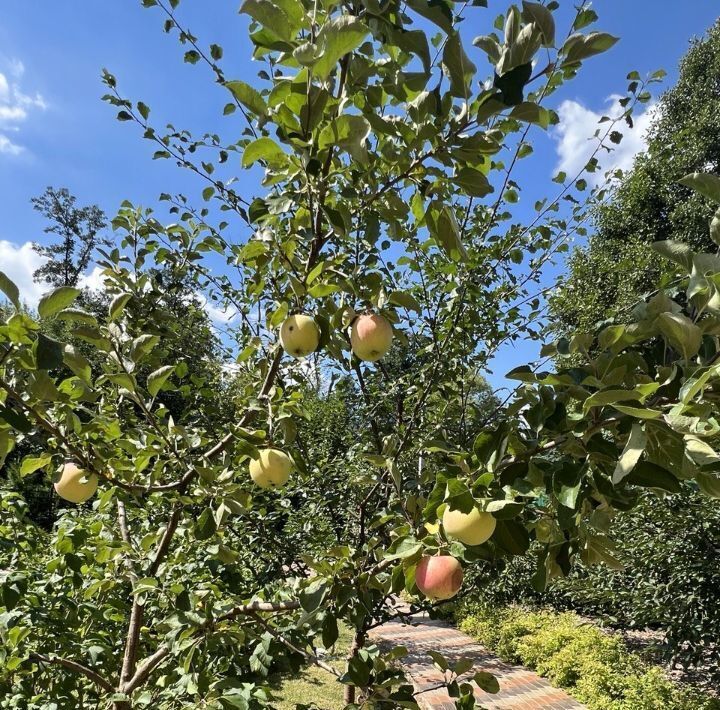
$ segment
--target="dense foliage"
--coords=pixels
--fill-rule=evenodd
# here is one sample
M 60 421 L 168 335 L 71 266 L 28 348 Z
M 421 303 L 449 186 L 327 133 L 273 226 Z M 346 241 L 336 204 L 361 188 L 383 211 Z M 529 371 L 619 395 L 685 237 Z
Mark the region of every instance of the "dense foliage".
M 125 99 L 113 74 L 103 76 L 119 120 L 138 124 L 160 159 L 171 159 L 203 180 L 203 209 L 182 195 L 162 194 L 174 221 L 165 225 L 153 211 L 124 204 L 113 221 L 118 246 L 98 250 L 108 307 L 101 315 L 76 307 L 79 290 L 63 284 L 43 296 L 34 315 L 22 308 L 17 286 L 0 273 L 0 288 L 12 305 L 0 329 L 0 457 L 37 435 L 43 447 L 21 458 L 19 474 L 63 474 L 57 489 L 80 500 L 98 483 L 91 502 L 66 510 L 49 534 L 34 527 L 16 493 L 2 493 L 0 707 L 38 708 L 89 706 L 184 708 L 256 707 L 268 700 L 263 679 L 278 656 L 321 666 L 345 685 L 345 702 L 414 707 L 413 693 L 394 661 L 404 653 L 366 645 L 368 630 L 396 614 L 391 596 L 419 590 L 417 570 L 432 560 L 451 563 L 453 586 L 474 562 L 524 555 L 537 542 L 535 588 L 570 571 L 573 562 L 616 564 L 611 536 L 614 512 L 633 508 L 646 488 L 677 490 L 686 479 L 718 497 L 717 456 L 710 442 L 720 426 L 713 416 L 720 326 L 715 300 L 716 257 L 665 243 L 665 252 L 692 276 L 682 300 L 663 293 L 637 308 L 634 324 L 581 334 L 544 351 L 576 354 L 574 367 L 543 373 L 524 366 L 512 374 L 522 383 L 510 404 L 493 401 L 479 373 L 502 344 L 535 330 L 542 269 L 586 218 L 578 175 L 567 180 L 524 221 L 512 209 L 523 193 L 512 176 L 515 163 L 530 156 L 529 128 L 546 129 L 557 117 L 542 104 L 590 58 L 614 45 L 615 37 L 586 29 L 597 15 L 580 6 L 565 39 L 557 37 L 552 4 L 513 6 L 466 50 L 459 28 L 466 12 L 487 19 L 486 5 L 439 2 L 314 4 L 293 0 L 247 0 L 242 6 L 261 67 L 256 86 L 225 76 L 219 45 L 204 46 L 175 16 L 178 1 L 146 0 L 183 44 L 185 62 L 209 69 L 230 99 L 223 110 L 231 137 L 154 127 L 148 103 Z M 235 357 L 218 364 L 202 318 L 192 320 L 203 299 L 234 312 L 221 346 Z M 484 543 L 465 545 L 439 525 L 446 511 L 483 516 L 493 527 Z M 309 358 L 281 345 L 286 319 L 311 315 Z M 353 640 L 343 673 L 325 664 L 317 649 L 332 647 L 341 621 L 353 630 Z M 631 77 L 624 114 L 598 136 L 598 150 L 646 93 L 645 84 Z M 252 198 L 233 189 L 238 162 L 262 179 L 261 194 Z M 384 347 L 356 348 L 357 324 L 382 323 Z M 465 683 L 453 685 L 458 708 L 472 708 L 472 688 Z M 720 203 L 717 177 L 698 176 L 693 182 Z M 467 51 L 490 61 L 490 72 L 480 74 Z M 69 337 L 47 333 L 58 322 L 70 329 Z M 92 360 L 74 344 L 78 338 L 96 353 Z M 332 426 L 315 437 L 318 417 Z M 532 72 L 538 54 L 551 59 Z
M 603 192 L 594 211 L 594 230 L 587 247 L 577 249 L 569 262 L 569 273 L 564 286 L 555 296 L 551 305 L 553 326 L 562 334 L 591 329 L 601 322 L 612 318 L 626 323 L 637 300 L 655 288 L 663 280 L 672 280 L 673 272 L 651 247 L 652 242 L 671 239 L 686 243 L 696 250 L 705 251 L 712 247 L 707 226 L 712 204 L 705 197 L 678 182 L 687 174 L 698 171 L 716 171 L 720 165 L 720 118 L 717 107 L 720 96 L 720 27 L 719 23 L 709 29 L 706 36 L 695 40 L 681 62 L 677 83 L 663 95 L 653 110 L 652 122 L 646 135 L 647 149 L 636 157 L 633 167 L 609 194 Z
M 699 691 L 677 685 L 668 679 L 660 668 L 646 665 L 640 658 L 629 652 L 619 637 L 607 634 L 571 613 L 557 613 L 545 611 L 529 611 L 519 607 L 492 607 L 466 603 L 459 606 L 456 615 L 462 630 L 478 639 L 482 644 L 496 652 L 502 659 L 531 667 L 560 687 L 565 688 L 591 710 L 715 710 L 720 706 L 720 700 L 705 696 Z
M 600 619 L 617 629 L 657 629 L 663 641 L 657 650 L 669 663 L 689 667 L 699 666 L 711 682 L 720 682 L 717 640 L 720 633 L 716 611 L 720 603 L 720 508 L 715 501 L 688 487 L 682 493 L 671 495 L 645 494 L 635 508 L 618 514 L 613 524 L 614 554 L 622 565 L 620 569 L 577 564 L 568 576 L 556 580 L 546 590 L 539 592 L 531 587 L 531 582 L 535 569 L 529 559 L 518 557 L 507 563 L 491 564 L 475 569 L 473 598 L 486 604 L 506 605 L 520 600 L 530 604 L 573 610 Z

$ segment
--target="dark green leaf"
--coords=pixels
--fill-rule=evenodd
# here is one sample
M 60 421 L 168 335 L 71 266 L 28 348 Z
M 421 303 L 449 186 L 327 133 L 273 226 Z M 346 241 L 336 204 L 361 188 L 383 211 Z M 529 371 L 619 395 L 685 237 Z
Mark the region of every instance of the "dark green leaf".
M 57 368 L 63 363 L 63 347 L 61 343 L 40 333 L 35 345 L 35 350 L 37 367 L 42 370 L 48 370 Z

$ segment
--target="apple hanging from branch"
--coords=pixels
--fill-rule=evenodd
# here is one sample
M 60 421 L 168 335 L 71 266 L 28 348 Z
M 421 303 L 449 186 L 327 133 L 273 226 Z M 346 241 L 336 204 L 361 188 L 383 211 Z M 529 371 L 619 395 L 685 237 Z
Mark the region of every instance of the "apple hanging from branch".
M 480 545 L 489 540 L 496 528 L 496 520 L 490 513 L 482 512 L 475 508 L 468 513 L 464 513 L 458 510 L 451 510 L 448 506 L 443 515 L 443 527 L 447 536 L 458 540 L 468 546 Z
M 286 484 L 294 468 L 294 463 L 288 454 L 276 448 L 266 448 L 259 451 L 259 458 L 250 460 L 249 469 L 250 475 L 255 484 L 264 489 L 277 488 Z
M 461 588 L 463 580 L 463 571 L 459 561 L 454 557 L 447 555 L 427 556 L 421 558 L 416 567 L 415 582 L 422 594 L 431 599 L 446 600 L 455 596 Z
M 352 325 L 351 334 L 351 344 L 353 352 L 361 360 L 372 362 L 379 360 L 389 351 L 393 338 L 393 330 L 388 320 L 379 314 L 363 314 L 356 318 Z
M 280 327 L 280 342 L 285 352 L 296 358 L 306 357 L 316 350 L 319 344 L 320 336 L 319 328 L 312 317 L 302 314 L 296 314 L 286 318 Z
M 70 502 L 78 504 L 85 502 L 95 494 L 98 486 L 98 479 L 96 475 L 88 473 L 85 469 L 79 467 L 74 463 L 68 462 L 64 464 L 60 478 L 54 483 L 54 487 L 59 497 Z

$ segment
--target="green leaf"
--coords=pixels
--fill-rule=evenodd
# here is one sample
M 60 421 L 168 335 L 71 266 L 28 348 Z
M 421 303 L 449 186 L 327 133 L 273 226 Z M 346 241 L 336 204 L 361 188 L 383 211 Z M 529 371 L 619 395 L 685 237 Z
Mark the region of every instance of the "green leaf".
M 474 674 L 473 679 L 474 681 L 480 688 L 486 692 L 494 694 L 499 692 L 500 686 L 496 677 L 491 673 L 484 671 L 479 671 Z
M 404 291 L 394 291 L 389 294 L 388 300 L 391 303 L 419 313 L 422 311 L 421 306 L 417 300 L 409 293 Z
M 0 420 L 7 422 L 12 427 L 18 431 L 27 434 L 32 430 L 32 424 L 24 414 L 4 405 L 0 405 Z
M 444 672 L 449 669 L 449 664 L 447 660 L 443 655 L 438 652 L 434 651 L 427 651 L 426 653 L 431 657 L 435 666 L 440 670 Z
M 339 636 L 339 631 L 337 621 L 331 614 L 327 614 L 323 621 L 322 628 L 322 641 L 324 649 L 330 649 L 336 642 Z
M 532 74 L 532 63 L 528 63 L 518 66 L 503 74 L 495 74 L 494 85 L 501 93 L 503 103 L 507 106 L 514 106 L 522 103 L 524 95 L 524 87 L 528 82 Z
M 493 541 L 497 544 L 504 550 L 512 555 L 523 555 L 530 548 L 530 540 L 528 531 L 524 526 L 515 521 L 498 520 L 496 526 L 493 536 Z
M 205 508 L 197 520 L 194 527 L 194 534 L 197 540 L 205 540 L 210 538 L 216 533 L 216 523 L 211 508 Z
M 366 142 L 371 130 L 370 124 L 363 116 L 343 114 L 323 128 L 318 139 L 318 148 L 322 150 L 334 145 L 340 149 L 345 150 L 358 162 L 362 165 L 368 164 L 368 155 Z
M 720 375 L 720 364 L 698 370 L 693 377 L 684 382 L 679 392 L 679 400 L 683 403 L 687 404 L 707 385 L 710 379 Z
M 461 240 L 459 228 L 453 211 L 450 207 L 442 205 L 438 212 L 438 203 L 432 202 L 425 215 L 430 233 L 437 243 L 453 261 L 459 261 L 467 258 L 467 253 Z
M 650 245 L 652 249 L 683 267 L 690 273 L 693 265 L 693 251 L 687 244 L 673 240 L 664 240 L 654 242 Z
M 230 90 L 234 97 L 238 101 L 253 113 L 259 116 L 263 116 L 267 115 L 268 109 L 266 102 L 258 91 L 248 84 L 239 80 L 235 80 L 224 83 L 226 87 Z
M 638 462 L 646 446 L 646 435 L 642 424 L 637 422 L 632 425 L 631 432 L 623 451 L 616 465 L 612 479 L 613 484 L 618 484 L 631 472 Z
M 409 54 L 415 54 L 421 59 L 425 73 L 429 74 L 431 70 L 431 58 L 426 34 L 421 30 L 407 30 L 400 28 L 395 29 L 389 29 L 391 43 L 398 47 Z
M 656 320 L 662 332 L 674 349 L 683 354 L 683 357 L 687 360 L 697 353 L 700 347 L 702 340 L 702 330 L 688 318 L 681 314 L 671 313 L 666 312 L 660 314 Z
M 291 18 L 285 10 L 269 0 L 244 0 L 239 11 L 242 14 L 247 14 L 264 27 L 264 29 L 272 35 L 288 42 L 293 38 L 296 31 L 299 27 L 299 24 Z
M 528 24 L 523 26 L 516 38 L 508 45 L 503 50 L 500 60 L 497 64 L 496 69 L 498 74 L 502 76 L 507 74 L 514 69 L 528 64 L 532 64 L 533 60 L 542 43 L 542 35 L 539 28 L 534 24 Z
M 592 407 L 600 407 L 617 402 L 632 400 L 641 401 L 643 397 L 640 392 L 636 390 L 610 389 L 598 391 L 594 393 L 583 402 L 583 414 L 586 415 Z
M 720 478 L 713 474 L 701 472 L 696 473 L 696 480 L 701 491 L 705 494 L 716 499 L 720 499 Z
M 85 310 L 76 308 L 68 308 L 60 311 L 56 314 L 56 318 L 65 322 L 76 322 L 96 326 L 97 324 L 97 320 L 95 316 Z
M 446 0 L 408 0 L 407 5 L 416 12 L 432 22 L 449 34 L 453 31 L 453 16 L 452 5 Z
M 79 289 L 67 286 L 60 286 L 42 297 L 38 305 L 38 313 L 41 318 L 47 318 L 67 307 L 74 301 L 81 292 Z
M 626 483 L 642 487 L 659 488 L 674 493 L 679 493 L 681 490 L 681 485 L 675 476 L 664 468 L 654 463 L 647 461 L 640 461 L 625 478 Z
M 540 30 L 542 37 L 543 46 L 550 47 L 554 46 L 555 34 L 555 22 L 551 11 L 546 7 L 540 3 L 523 0 L 522 17 L 526 23 L 534 22 Z
M 15 284 L 4 272 L 0 271 L 0 289 L 7 297 L 16 309 L 20 310 L 19 292 L 18 288 Z
M 593 32 L 586 35 L 581 35 L 575 34 L 568 38 L 561 51 L 565 58 L 561 66 L 564 67 L 570 64 L 576 63 L 590 57 L 606 51 L 612 47 L 620 39 L 609 34 L 600 32 Z
M 61 343 L 39 332 L 35 347 L 35 351 L 37 367 L 42 370 L 48 370 L 57 368 L 63 363 L 63 347 Z
M 581 480 L 578 483 L 572 486 L 564 485 L 561 486 L 557 496 L 558 501 L 564 506 L 573 510 L 576 508 L 577 500 L 581 485 Z
M 31 456 L 24 458 L 20 468 L 20 476 L 26 476 L 50 464 L 52 460 L 52 456 L 49 454 L 45 454 L 35 457 Z
M 147 381 L 147 388 L 149 392 L 153 397 L 156 396 L 168 378 L 175 371 L 175 366 L 162 366 L 149 375 Z
M 696 191 L 715 202 L 720 204 L 720 176 L 704 173 L 695 172 L 687 175 L 677 182 Z
M 311 583 L 309 586 L 301 590 L 298 596 L 300 604 L 304 611 L 310 613 L 316 610 L 320 607 L 328 593 L 328 585 L 324 580 L 320 580 Z
M 547 109 L 531 102 L 523 102 L 514 107 L 509 116 L 516 120 L 536 124 L 547 130 L 553 119 L 553 114 Z
M 318 34 L 317 44 L 321 51 L 318 58 L 312 66 L 313 75 L 320 79 L 325 79 L 330 74 L 337 63 L 342 57 L 356 49 L 361 45 L 368 33 L 368 28 L 358 19 L 349 15 L 341 15 L 325 23 Z
M 481 171 L 468 167 L 464 167 L 459 169 L 453 179 L 454 182 L 461 187 L 466 194 L 476 197 L 483 197 L 492 192 L 493 188 L 486 177 Z
M 132 294 L 128 293 L 122 293 L 115 296 L 110 303 L 108 311 L 110 320 L 113 320 L 121 314 L 128 302 L 132 298 Z
M 448 38 L 443 51 L 442 66 L 444 73 L 450 78 L 450 93 L 454 96 L 467 99 L 469 97 L 472 78 L 476 71 L 476 67 L 464 51 L 459 32 L 454 32 Z
M 40 369 L 32 374 L 28 383 L 27 390 L 32 397 L 41 401 L 56 401 L 58 397 L 58 390 L 53 379 L 48 375 L 47 371 Z
M 392 544 L 384 558 L 387 559 L 402 559 L 411 557 L 419 552 L 422 548 L 422 544 L 413 537 L 405 537 Z
M 242 162 L 243 167 L 249 167 L 259 160 L 263 160 L 271 167 L 282 167 L 287 164 L 288 156 L 276 142 L 268 137 L 261 137 L 249 144 L 245 149 L 243 153 Z
M 720 207 L 715 213 L 711 221 L 710 226 L 710 234 L 711 238 L 715 244 L 720 245 Z
M 288 313 L 289 307 L 287 302 L 282 302 L 278 308 L 273 312 L 268 320 L 268 327 L 273 329 L 280 325 L 285 319 Z

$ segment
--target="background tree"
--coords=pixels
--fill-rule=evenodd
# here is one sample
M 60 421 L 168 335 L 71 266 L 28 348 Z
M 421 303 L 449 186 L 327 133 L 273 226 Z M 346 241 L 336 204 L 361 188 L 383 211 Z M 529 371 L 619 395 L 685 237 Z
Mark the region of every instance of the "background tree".
M 47 245 L 33 244 L 34 251 L 49 260 L 34 272 L 35 280 L 57 286 L 68 286 L 75 287 L 90 263 L 93 256 L 94 249 L 103 242 L 99 234 L 106 226 L 106 216 L 97 204 L 77 208 L 76 199 L 67 188 L 59 188 L 47 187 L 42 195 L 31 199 L 34 209 L 41 213 L 50 224 L 44 228 L 44 233 L 56 235 L 57 240 Z
M 646 137 L 648 149 L 636 157 L 633 167 L 619 182 L 607 201 L 599 204 L 594 211 L 594 230 L 587 247 L 577 248 L 569 262 L 569 276 L 552 301 L 552 321 L 557 332 L 565 334 L 581 329 L 592 329 L 596 324 L 609 318 L 622 322 L 631 319 L 630 311 L 640 297 L 673 273 L 667 263 L 651 247 L 652 242 L 671 239 L 685 243 L 697 250 L 709 250 L 713 244 L 708 229 L 708 212 L 710 204 L 706 197 L 679 183 L 682 177 L 692 172 L 715 171 L 720 167 L 720 117 L 716 109 L 720 96 L 720 22 L 709 29 L 705 37 L 693 40 L 690 49 L 680 63 L 678 81 L 660 98 Z

